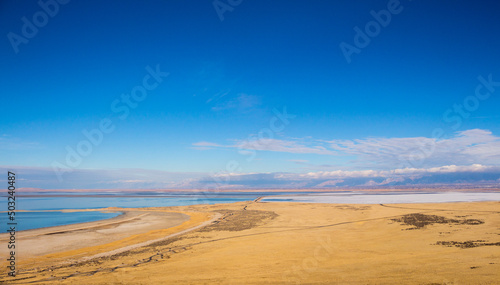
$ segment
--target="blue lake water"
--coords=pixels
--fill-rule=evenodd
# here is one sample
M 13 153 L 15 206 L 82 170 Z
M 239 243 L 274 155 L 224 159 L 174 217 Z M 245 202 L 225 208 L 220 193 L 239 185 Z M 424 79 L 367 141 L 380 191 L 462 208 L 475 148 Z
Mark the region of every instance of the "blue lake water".
M 121 193 L 112 194 L 106 193 L 92 193 L 92 197 L 73 193 L 58 193 L 44 193 L 43 197 L 18 196 L 16 200 L 16 207 L 20 210 L 50 210 L 73 209 L 93 209 L 111 207 L 128 207 L 132 208 L 145 207 L 155 207 L 182 206 L 200 204 L 206 204 L 229 203 L 244 201 L 250 201 L 262 196 L 272 196 L 306 194 L 310 192 L 250 192 L 198 193 L 194 194 L 178 193 L 160 194 L 156 192 L 128 193 L 125 194 Z M 24 193 L 24 195 L 36 194 L 34 193 Z
M 22 230 L 93 221 L 114 217 L 118 213 L 82 212 L 69 213 L 57 212 L 40 212 L 44 210 L 82 209 L 94 209 L 110 207 L 121 207 L 128 208 L 151 207 L 183 206 L 187 205 L 204 204 L 230 203 L 242 201 L 250 201 L 262 196 L 268 196 L 261 201 L 285 201 L 327 203 L 364 203 L 368 204 L 381 203 L 412 203 L 486 201 L 491 200 L 500 201 L 500 193 L 487 193 L 445 192 L 435 193 L 399 192 L 371 193 L 365 192 L 343 191 L 345 192 L 325 193 L 289 192 L 262 192 L 198 194 L 172 193 L 168 194 L 148 193 L 148 197 L 139 196 L 135 193 L 126 195 L 121 194 L 111 195 L 107 193 L 90 197 L 75 194 L 65 193 L 64 197 L 59 196 L 29 197 L 18 196 L 16 200 L 16 209 L 21 210 L 30 210 L 36 212 L 17 212 L 18 224 L 17 229 Z M 8 213 L 0 213 L 0 225 L 6 227 L 8 220 Z
M 15 217 L 17 222 L 16 231 L 47 227 L 63 225 L 86 222 L 96 221 L 116 217 L 122 213 L 113 213 L 91 212 L 72 212 L 68 213 L 64 212 L 17 212 Z M 2 224 L 6 224 L 7 221 L 2 221 Z
M 58 211 L 56 212 L 41 212 L 47 210 L 82 209 L 96 209 L 110 207 L 137 208 L 144 207 L 156 207 L 179 206 L 202 204 L 230 203 L 242 201 L 248 201 L 253 200 L 267 193 L 254 193 L 250 194 L 234 193 L 220 193 L 201 195 L 188 195 L 184 194 L 174 195 L 152 195 L 148 197 L 126 196 L 117 196 L 106 194 L 88 197 L 83 196 L 69 195 L 64 192 L 64 197 L 58 196 L 30 197 L 16 196 L 16 209 L 33 211 L 35 212 L 16 212 L 16 219 L 18 223 L 16 230 L 24 230 L 77 223 L 88 222 L 114 217 L 119 213 L 83 212 L 77 212 L 67 213 Z M 8 217 L 7 213 L 0 213 L 0 225 L 7 228 Z
M 259 196 L 245 197 L 225 197 L 217 198 L 195 197 L 149 197 L 145 198 L 139 197 L 114 197 L 105 196 L 101 197 L 18 197 L 17 201 L 18 209 L 27 210 L 50 210 L 73 209 L 93 209 L 111 207 L 138 208 L 139 207 L 156 207 L 179 206 L 202 204 L 231 203 L 233 202 L 253 200 Z

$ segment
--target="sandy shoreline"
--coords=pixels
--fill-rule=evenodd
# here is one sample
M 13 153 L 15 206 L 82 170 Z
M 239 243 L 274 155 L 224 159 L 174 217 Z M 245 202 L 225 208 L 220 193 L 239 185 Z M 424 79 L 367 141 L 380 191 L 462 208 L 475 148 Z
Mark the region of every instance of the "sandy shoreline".
M 20 231 L 16 233 L 16 246 L 20 249 L 16 253 L 18 260 L 28 262 L 33 258 L 50 255 L 54 258 L 54 254 L 74 251 L 83 248 L 88 248 L 97 247 L 153 231 L 157 231 L 178 226 L 189 220 L 189 216 L 183 213 L 159 211 L 152 211 L 137 209 L 118 209 L 109 208 L 105 209 L 92 209 L 86 211 L 117 212 L 121 212 L 121 215 L 111 218 L 97 221 L 50 227 Z M 7 232 L 0 234 L 0 243 L 7 243 L 9 236 Z M 8 253 L 7 247 L 0 247 L 0 254 L 7 257 Z M 78 252 L 73 252 L 74 258 L 81 256 Z M 66 212 L 83 211 L 81 210 L 64 210 Z M 120 247 L 127 246 L 124 242 Z M 88 253 L 93 252 L 89 249 Z M 113 249 L 109 246 L 109 250 Z
M 376 205 L 372 204 L 338 204 L 270 202 L 260 203 L 251 201 L 225 204 L 136 209 L 109 209 L 126 213 L 108 224 L 80 225 L 57 230 L 36 232 L 27 238 L 29 243 L 19 243 L 20 248 L 28 248 L 30 253 L 20 260 L 19 266 L 21 270 L 16 278 L 7 277 L 4 268 L 0 280 L 12 284 L 32 283 L 37 284 L 68 283 L 77 284 L 321 284 L 495 284 L 500 277 L 500 202 L 445 203 Z M 97 235 L 107 233 L 109 239 L 93 245 L 85 243 Z M 58 236 L 60 244 L 47 242 Z M 68 247 L 60 247 L 63 240 Z M 67 242 L 74 239 L 78 241 L 72 244 Z
M 24 237 L 32 235 L 36 235 L 52 233 L 56 233 L 61 231 L 65 231 L 69 229 L 73 229 L 75 227 L 81 228 L 97 226 L 98 225 L 117 222 L 128 218 L 132 218 L 133 215 L 130 213 L 126 213 L 119 211 L 100 210 L 88 209 L 74 210 L 70 209 L 71 210 L 19 210 L 16 212 L 60 212 L 64 213 L 83 212 L 89 212 L 94 211 L 108 213 L 119 213 L 119 215 L 114 217 L 88 222 L 74 223 L 65 225 L 45 227 L 38 228 L 19 231 L 17 233 L 18 236 L 22 236 Z M 0 232 L 0 242 L 4 240 L 6 234 Z

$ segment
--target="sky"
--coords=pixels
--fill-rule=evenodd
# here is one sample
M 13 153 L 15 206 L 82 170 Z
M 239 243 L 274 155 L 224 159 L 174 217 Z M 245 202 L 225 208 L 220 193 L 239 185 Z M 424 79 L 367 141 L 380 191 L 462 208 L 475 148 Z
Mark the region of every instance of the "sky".
M 359 1 L 262 1 L 258 0 L 124 1 L 73 1 L 64 0 L 18 1 L 5 0 L 0 3 L 0 74 L 2 109 L 0 116 L 0 170 L 18 172 L 19 186 L 52 189 L 185 188 L 191 189 L 252 188 L 328 188 L 356 186 L 382 186 L 447 183 L 500 184 L 500 36 L 499 1 Z

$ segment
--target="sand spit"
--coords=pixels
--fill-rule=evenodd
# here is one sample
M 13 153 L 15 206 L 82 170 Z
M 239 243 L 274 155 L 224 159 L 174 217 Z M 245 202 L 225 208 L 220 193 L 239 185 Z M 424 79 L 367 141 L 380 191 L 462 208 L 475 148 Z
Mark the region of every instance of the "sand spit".
M 264 203 L 251 201 L 226 204 L 140 209 L 116 209 L 130 214 L 122 216 L 122 229 L 142 231 L 124 238 L 117 232 L 114 241 L 103 244 L 62 251 L 54 244 L 46 243 L 47 235 L 30 236 L 31 243 L 40 244 L 48 254 L 29 256 L 18 266 L 21 270 L 16 278 L 8 277 L 3 269 L 0 280 L 9 284 L 278 284 L 497 284 L 500 277 L 500 202 L 409 204 L 337 204 L 269 202 Z M 156 230 L 136 228 L 151 219 L 153 214 L 160 221 L 181 218 L 178 222 Z M 83 239 L 105 229 L 75 229 Z M 191 218 L 183 221 L 183 214 Z M 52 235 L 63 236 L 71 232 Z M 118 226 L 100 225 L 105 228 Z

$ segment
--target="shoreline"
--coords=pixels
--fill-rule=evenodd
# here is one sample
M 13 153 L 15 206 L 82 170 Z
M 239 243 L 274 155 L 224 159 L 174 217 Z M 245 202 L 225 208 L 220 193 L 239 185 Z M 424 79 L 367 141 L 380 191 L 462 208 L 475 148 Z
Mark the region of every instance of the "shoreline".
M 49 229 L 54 228 L 56 231 L 58 227 L 62 227 L 74 225 L 84 225 L 88 224 L 88 226 L 92 226 L 92 223 L 102 222 L 115 220 L 119 220 L 125 213 L 120 211 L 114 211 L 95 209 L 64 209 L 62 210 L 16 210 L 16 213 L 22 212 L 27 213 L 33 213 L 42 212 L 40 213 L 49 212 L 74 213 L 81 212 L 90 212 L 113 213 L 118 213 L 118 215 L 113 217 L 105 218 L 92 221 L 82 222 L 76 222 L 67 224 L 52 226 L 39 227 L 31 229 L 23 230 L 19 230 L 15 232 L 19 233 L 23 233 L 36 230 L 43 229 Z M 7 213 L 7 211 L 1 211 L 0 213 Z M 0 233 L 0 241 L 1 239 L 3 233 Z
M 350 191 L 328 192 L 327 193 L 321 192 L 294 194 L 260 196 L 256 198 L 240 202 L 281 203 L 314 203 L 337 204 L 355 204 L 364 205 L 387 204 L 413 204 L 428 203 L 432 204 L 447 203 L 460 203 L 483 202 L 489 202 L 500 201 L 500 192 L 474 192 L 470 191 L 466 192 L 442 191 L 432 192 L 420 192 L 416 193 L 412 191 L 404 192 L 392 192 L 389 188 L 385 191 L 377 192 L 373 191 L 363 192 Z M 389 193 L 396 196 L 413 195 L 432 195 L 455 194 L 498 194 L 499 199 L 464 201 L 423 201 L 409 202 L 405 201 L 385 202 L 378 202 L 374 201 L 370 202 L 362 201 L 359 202 L 351 201 L 338 202 L 334 201 L 328 201 L 324 202 L 324 200 L 333 197 L 338 199 L 348 196 L 354 197 L 358 196 L 368 196 L 387 195 L 384 193 Z M 32 231 L 44 229 L 53 229 L 55 232 L 64 230 L 66 226 L 79 225 L 83 227 L 87 226 L 91 228 L 101 222 L 112 221 L 119 221 L 120 217 L 131 216 L 130 211 L 127 213 L 121 212 L 119 207 L 109 207 L 105 208 L 68 209 L 44 210 L 18 210 L 15 212 L 28 212 L 32 213 L 41 212 L 58 212 L 65 213 L 88 212 L 114 213 L 119 212 L 118 216 L 87 222 L 79 222 L 55 226 L 50 226 L 18 231 L 16 233 L 26 233 Z M 72 197 L 76 198 L 81 195 L 49 195 L 45 196 L 54 198 L 61 197 L 67 198 Z M 112 198 L 128 197 L 133 198 L 137 196 L 108 196 Z M 97 195 L 82 195 L 86 197 L 104 197 Z M 0 233 L 0 242 L 2 242 L 2 237 L 8 235 L 5 233 Z M 139 210 L 145 207 L 129 208 L 130 209 L 137 209 Z M 216 203 L 219 204 L 230 204 L 236 202 L 229 202 L 227 203 Z M 0 214 L 6 213 L 8 211 L 0 211 Z M 160 198 L 169 198 L 170 197 L 156 196 Z M 207 204 L 192 204 L 195 205 L 209 205 Z M 145 197 L 150 198 L 155 196 Z M 171 207 L 178 207 L 176 206 L 168 206 Z M 32 197 L 39 197 L 37 195 Z
M 96 210 L 94 209 L 79 211 L 77 212 L 99 211 L 122 212 L 122 214 L 112 218 L 95 221 L 57 226 L 40 228 L 16 232 L 16 242 L 19 248 L 23 249 L 18 256 L 21 260 L 34 258 L 51 254 L 56 254 L 73 251 L 84 247 L 89 248 L 95 247 L 94 250 L 99 250 L 103 245 L 108 244 L 125 239 L 131 239 L 130 243 L 136 243 L 140 240 L 139 236 L 147 232 L 158 231 L 175 227 L 180 225 L 189 220 L 189 216 L 183 213 L 176 212 L 156 211 L 150 211 L 142 209 L 122 209 L 105 208 Z M 9 235 L 8 233 L 0 233 L 0 243 L 7 243 Z M 8 252 L 6 248 L 0 248 L 0 254 L 4 255 Z M 123 242 L 116 246 L 120 247 L 127 244 Z M 75 251 L 74 255 L 79 255 Z
M 150 284 L 169 284 L 180 283 L 199 284 L 228 282 L 241 284 L 282 283 L 309 283 L 328 284 L 332 282 L 372 284 L 424 284 L 454 282 L 488 284 L 498 279 L 500 266 L 500 201 L 447 203 L 405 203 L 385 205 L 375 204 L 348 204 L 281 202 L 259 202 L 253 201 L 222 204 L 145 208 L 105 208 L 111 211 L 123 211 L 132 221 L 123 217 L 110 225 L 95 225 L 91 228 L 70 226 L 69 233 L 44 234 L 33 237 L 29 243 L 19 244 L 21 249 L 40 244 L 55 252 L 20 259 L 18 277 L 9 279 L 3 270 L 0 280 L 15 284 L 24 284 L 23 279 L 35 284 L 48 284 L 54 282 L 66 284 L 108 284 L 111 280 L 118 284 L 133 284 L 137 278 L 147 278 Z M 98 245 L 74 248 L 58 251 L 59 244 L 45 242 L 56 235 L 62 240 L 78 236 L 83 238 L 110 228 L 126 227 L 126 236 L 121 236 L 115 231 L 113 241 Z M 163 224 L 156 229 L 138 227 L 156 215 L 158 221 L 171 220 L 168 213 L 189 215 L 189 219 L 170 225 Z M 424 219 L 412 226 L 412 219 Z M 414 217 L 405 221 L 405 216 Z M 459 247 L 466 245 L 473 248 Z

